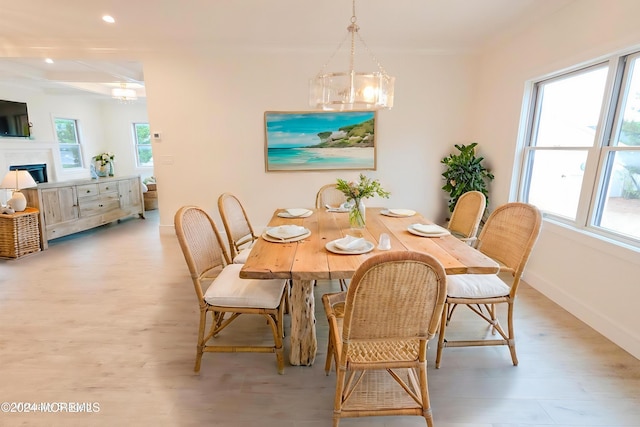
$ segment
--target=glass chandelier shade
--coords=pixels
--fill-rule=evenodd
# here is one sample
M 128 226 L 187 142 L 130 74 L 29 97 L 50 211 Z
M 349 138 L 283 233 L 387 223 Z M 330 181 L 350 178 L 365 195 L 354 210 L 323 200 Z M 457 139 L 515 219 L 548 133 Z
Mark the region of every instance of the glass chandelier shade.
M 309 102 L 310 106 L 327 110 L 367 110 L 388 109 L 392 108 L 394 100 L 394 88 L 395 78 L 388 75 L 384 69 L 371 53 L 358 33 L 359 27 L 356 23 L 357 19 L 355 15 L 355 0 L 353 0 L 352 6 L 353 14 L 351 18 L 351 24 L 347 27 L 350 37 L 351 44 L 348 70 L 341 72 L 325 72 L 328 63 L 324 65 L 322 69 L 315 77 L 310 80 L 310 91 Z M 377 65 L 378 71 L 363 72 L 355 70 L 356 54 L 356 40 L 362 45 Z M 344 42 L 346 37 L 331 57 L 333 58 Z
M 133 102 L 137 100 L 137 94 L 135 90 L 130 88 L 127 88 L 126 84 L 122 83 L 120 88 L 113 88 L 111 92 L 113 98 L 123 103 L 128 103 Z

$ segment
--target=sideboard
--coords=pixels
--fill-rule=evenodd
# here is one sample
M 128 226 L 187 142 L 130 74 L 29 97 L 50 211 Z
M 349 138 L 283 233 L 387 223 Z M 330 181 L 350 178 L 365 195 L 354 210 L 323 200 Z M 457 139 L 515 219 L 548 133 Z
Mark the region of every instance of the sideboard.
M 38 209 L 40 213 L 41 246 L 44 251 L 48 246 L 48 241 L 57 238 L 96 227 L 137 214 L 144 219 L 144 206 L 140 176 L 123 176 L 58 182 L 40 183 L 37 187 L 21 190 L 27 200 L 27 206 Z

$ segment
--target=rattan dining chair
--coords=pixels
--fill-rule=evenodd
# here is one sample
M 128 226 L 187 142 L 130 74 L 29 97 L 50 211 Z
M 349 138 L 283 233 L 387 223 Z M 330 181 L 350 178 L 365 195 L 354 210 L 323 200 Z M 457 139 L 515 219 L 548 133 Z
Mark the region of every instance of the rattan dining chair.
M 325 208 L 326 205 L 336 208 L 338 207 L 347 201 L 346 196 L 338 189 L 336 184 L 327 184 L 320 188 L 316 195 L 316 200 L 315 204 L 316 208 Z
M 477 249 L 500 264 L 500 273 L 508 273 L 512 278 L 509 284 L 502 280 L 499 275 L 485 274 L 465 274 L 448 276 L 447 298 L 440 325 L 436 362 L 436 368 L 440 367 L 442 352 L 445 347 L 486 346 L 507 345 L 510 350 L 513 366 L 518 364 L 516 352 L 513 318 L 515 298 L 523 271 L 540 231 L 542 218 L 539 210 L 531 204 L 515 202 L 502 205 L 491 213 L 478 238 Z M 496 332 L 501 336 L 497 339 L 489 338 L 462 340 L 447 340 L 445 333 L 455 310 L 458 305 L 464 305 L 489 324 L 489 329 L 494 336 Z M 497 304 L 507 304 L 507 331 L 500 325 L 497 314 Z
M 259 238 L 255 234 L 245 210 L 238 198 L 234 195 L 229 193 L 222 193 L 218 199 L 218 208 L 228 240 L 229 249 L 233 263 L 244 264 L 254 243 Z
M 283 339 L 284 332 L 283 321 L 287 284 L 285 279 L 263 280 L 254 280 L 242 279 L 238 276 L 243 265 L 231 263 L 220 235 L 212 219 L 203 209 L 193 206 L 184 206 L 177 211 L 174 218 L 175 230 L 191 276 L 200 308 L 200 317 L 195 368 L 197 373 L 200 369 L 203 352 L 243 352 L 276 353 L 278 373 L 282 374 L 284 370 Z M 242 314 L 262 315 L 267 321 L 273 334 L 274 345 L 249 345 L 245 344 L 227 345 L 216 345 L 211 342 L 235 320 Z M 210 326 L 207 332 L 207 313 L 211 313 Z
M 406 251 L 385 253 L 369 258 L 356 271 L 347 292 L 328 294 L 323 295 L 322 300 L 329 324 L 329 344 L 325 369 L 328 376 L 334 359 L 337 373 L 332 426 L 337 427 L 342 417 L 353 417 L 401 415 L 424 416 L 428 426 L 434 426 L 428 390 L 426 364 L 427 341 L 436 333 L 446 294 L 446 276 L 442 265 L 429 254 Z
M 447 227 L 453 236 L 474 246 L 480 222 L 484 213 L 486 206 L 486 197 L 481 191 L 469 191 L 460 196 L 455 206 Z

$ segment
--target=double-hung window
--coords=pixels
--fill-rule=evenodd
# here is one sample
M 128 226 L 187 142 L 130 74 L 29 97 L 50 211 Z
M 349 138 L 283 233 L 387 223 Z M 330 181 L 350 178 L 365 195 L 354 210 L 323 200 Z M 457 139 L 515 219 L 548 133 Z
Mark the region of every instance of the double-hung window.
M 148 123 L 133 123 L 133 129 L 135 144 L 136 161 L 138 167 L 153 167 L 153 162 L 151 141 L 150 134 L 150 128 Z
M 640 52 L 633 54 L 613 57 L 608 60 L 539 81 L 533 85 L 533 94 L 527 122 L 527 135 L 520 189 L 523 200 L 536 205 L 550 218 L 627 243 L 640 246 Z
M 77 120 L 64 118 L 54 118 L 54 122 L 57 140 L 63 169 L 83 168 L 82 150 Z

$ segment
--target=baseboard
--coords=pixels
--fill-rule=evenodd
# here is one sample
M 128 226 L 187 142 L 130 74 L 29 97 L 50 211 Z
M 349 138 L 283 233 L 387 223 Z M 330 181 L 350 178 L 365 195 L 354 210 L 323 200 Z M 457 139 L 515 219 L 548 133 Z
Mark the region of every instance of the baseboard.
M 559 305 L 573 315 L 617 345 L 638 359 L 640 359 L 640 337 L 637 332 L 628 328 L 627 325 L 621 325 L 616 323 L 585 305 L 563 290 L 535 274 L 526 274 L 526 283 Z

